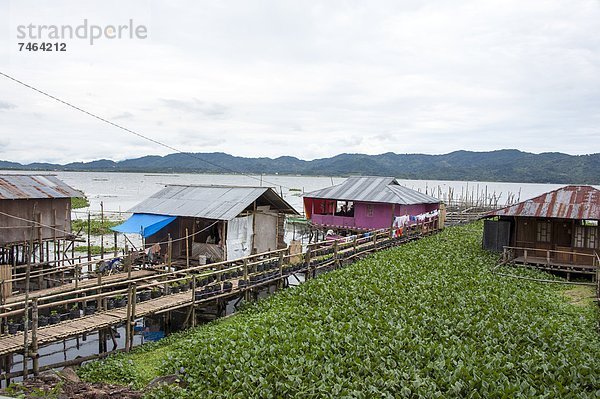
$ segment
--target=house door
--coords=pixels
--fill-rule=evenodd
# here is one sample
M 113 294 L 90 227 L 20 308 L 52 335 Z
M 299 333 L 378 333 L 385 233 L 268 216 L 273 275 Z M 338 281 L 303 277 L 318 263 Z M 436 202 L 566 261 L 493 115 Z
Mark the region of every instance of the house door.
M 562 221 L 558 222 L 554 222 L 552 227 L 554 235 L 554 243 L 558 248 L 558 246 L 563 247 L 571 247 L 572 243 L 572 223 L 569 221 Z
M 572 251 L 572 223 L 569 221 L 555 221 L 552 226 L 553 230 L 554 249 L 558 251 L 564 251 L 562 252 L 558 252 L 554 257 L 555 261 L 562 263 L 572 263 L 572 255 L 569 253 L 564 253 Z

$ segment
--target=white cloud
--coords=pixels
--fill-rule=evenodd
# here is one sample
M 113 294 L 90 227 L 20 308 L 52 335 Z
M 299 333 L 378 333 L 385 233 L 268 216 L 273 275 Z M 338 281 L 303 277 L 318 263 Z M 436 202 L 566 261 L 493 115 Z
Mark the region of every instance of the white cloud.
M 10 38 L 0 37 L 0 56 L 9 60 L 1 70 L 57 96 L 150 137 L 186 151 L 222 151 L 244 156 L 268 156 L 291 155 L 310 160 L 343 152 L 409 152 L 442 153 L 459 149 L 480 150 L 515 148 L 534 152 L 555 151 L 578 153 L 598 152 L 597 141 L 600 128 L 600 36 L 594 35 L 600 15 L 600 4 L 592 0 L 531 2 L 509 1 L 357 2 L 238 1 L 222 3 L 203 1 L 150 2 L 142 0 L 112 6 L 110 2 L 23 1 L 9 3 Z M 77 112 L 0 77 L 0 137 L 20 137 L 0 149 L 0 159 L 27 162 L 51 160 L 65 162 L 103 158 L 118 159 L 173 152 Z M 97 25 L 118 24 L 131 20 L 148 26 L 148 40 L 103 40 L 91 47 L 85 40 L 69 40 L 67 53 L 27 53 L 17 51 L 16 26 L 20 24 L 79 24 L 86 18 Z

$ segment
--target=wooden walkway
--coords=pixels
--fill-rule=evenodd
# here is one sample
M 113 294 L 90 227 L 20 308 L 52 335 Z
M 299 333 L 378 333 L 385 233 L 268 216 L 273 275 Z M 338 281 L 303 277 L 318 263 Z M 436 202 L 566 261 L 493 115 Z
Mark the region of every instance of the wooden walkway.
M 125 322 L 127 318 L 127 307 L 122 307 L 85 316 L 75 319 L 60 322 L 56 324 L 38 328 L 37 333 L 38 345 L 43 346 L 60 340 L 109 327 Z M 135 309 L 135 318 L 141 317 L 159 312 L 163 310 L 183 305 L 190 305 L 192 302 L 192 291 L 181 293 L 161 297 L 147 301 L 137 303 Z M 23 350 L 24 338 L 23 331 L 14 335 L 2 337 L 0 341 L 0 355 L 18 352 Z M 31 331 L 29 335 L 31 338 Z
M 122 307 L 89 315 L 43 327 L 37 328 L 37 341 L 39 346 L 45 345 L 71 337 L 88 333 L 124 323 L 127 319 L 127 307 Z M 192 290 L 164 296 L 135 304 L 135 319 L 179 308 L 223 298 L 240 295 L 246 287 L 239 289 L 238 284 L 239 280 L 232 281 L 233 285 L 232 290 L 215 292 L 201 299 L 196 299 Z M 24 332 L 20 332 L 10 336 L 3 336 L 0 340 L 0 356 L 12 353 L 22 352 L 24 343 Z M 259 282 L 248 288 L 254 288 L 275 283 L 282 277 L 278 277 Z
M 96 279 L 80 281 L 76 288 L 74 283 L 39 291 L 30 291 L 30 302 L 25 310 L 24 295 L 13 296 L 10 303 L 0 313 L 0 318 L 5 322 L 22 318 L 26 311 L 30 313 L 32 322 L 37 326 L 38 316 L 58 310 L 60 315 L 69 309 L 88 309 L 91 303 L 97 309 L 96 313 L 29 330 L 27 343 L 28 355 L 33 360 L 33 374 L 39 372 L 39 364 L 35 355 L 39 348 L 65 339 L 107 329 L 124 323 L 126 327 L 126 350 L 130 349 L 133 342 L 133 323 L 135 319 L 188 307 L 189 312 L 184 324 L 194 326 L 199 305 L 222 300 L 241 298 L 248 300 L 256 299 L 259 288 L 267 286 L 285 287 L 286 278 L 299 273 L 310 279 L 321 273 L 341 267 L 357 257 L 419 238 L 434 233 L 435 229 L 427 228 L 402 237 L 395 237 L 392 230 L 381 230 L 353 236 L 339 241 L 325 241 L 308 245 L 305 252 L 295 253 L 289 248 L 254 255 L 244 258 L 212 264 L 195 266 L 169 272 L 151 269 L 132 271 L 130 280 L 125 272 L 103 277 L 101 286 Z M 13 334 L 0 334 L 0 357 L 25 352 L 24 332 Z M 12 378 L 23 373 L 9 371 L 10 357 L 6 357 L 2 378 Z M 116 304 L 125 298 L 137 298 L 125 306 L 107 310 L 109 302 Z M 157 289 L 163 294 L 159 297 L 142 301 L 142 297 L 154 293 Z M 224 309 L 223 301 L 216 307 Z
M 73 290 L 98 286 L 98 279 L 94 277 L 89 279 L 80 280 L 76 285 L 74 281 L 58 286 L 40 290 L 30 291 L 29 296 L 30 299 L 37 298 L 67 292 Z M 102 277 L 102 285 L 122 281 L 127 282 L 128 278 L 128 272 L 122 272 Z M 131 278 L 134 279 L 149 276 L 156 274 L 156 271 L 151 269 L 144 269 L 142 270 L 136 270 L 131 272 Z M 6 299 L 5 304 L 11 304 L 25 301 L 25 293 L 13 295 Z

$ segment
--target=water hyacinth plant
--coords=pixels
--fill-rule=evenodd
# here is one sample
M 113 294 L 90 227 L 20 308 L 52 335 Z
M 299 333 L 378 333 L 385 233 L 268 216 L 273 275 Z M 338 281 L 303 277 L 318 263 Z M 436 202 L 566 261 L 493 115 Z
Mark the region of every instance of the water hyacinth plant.
M 162 342 L 143 347 L 128 355 L 119 355 L 84 366 L 79 373 L 85 380 L 130 383 L 141 388 L 156 376 L 180 373 L 187 387 L 161 392 L 161 397 L 247 398 L 396 397 L 484 398 L 497 397 L 600 397 L 600 337 L 595 328 L 600 313 L 595 305 L 575 306 L 562 294 L 567 287 L 499 276 L 490 272 L 497 259 L 496 255 L 481 250 L 481 224 L 446 229 L 443 233 L 375 254 L 346 268 L 328 273 L 293 289 L 285 290 L 246 309 L 233 317 L 170 336 Z M 540 272 L 515 270 L 511 272 L 539 277 L 544 275 Z

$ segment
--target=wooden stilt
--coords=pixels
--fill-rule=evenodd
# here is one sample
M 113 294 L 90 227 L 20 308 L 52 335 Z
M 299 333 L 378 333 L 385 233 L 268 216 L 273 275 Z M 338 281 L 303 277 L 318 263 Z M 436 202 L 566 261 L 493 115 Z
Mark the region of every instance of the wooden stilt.
M 34 297 L 32 305 L 32 321 L 31 344 L 31 353 L 30 355 L 32 359 L 33 369 L 33 373 L 36 378 L 39 374 L 39 363 L 38 342 L 37 338 L 38 318 L 38 299 Z
M 188 228 L 185 229 L 186 243 L 186 266 L 188 269 L 190 265 L 189 250 L 189 237 Z
M 136 300 L 132 296 L 132 287 L 131 282 L 128 287 L 127 298 L 127 310 L 125 326 L 125 335 L 126 333 L 125 342 L 125 352 L 129 352 L 131 348 L 130 346 L 131 338 L 130 340 L 131 332 L 131 317 L 132 301 Z
M 192 278 L 192 310 L 191 321 L 192 327 L 196 327 L 196 306 L 195 302 L 196 286 L 196 275 L 194 274 Z

